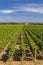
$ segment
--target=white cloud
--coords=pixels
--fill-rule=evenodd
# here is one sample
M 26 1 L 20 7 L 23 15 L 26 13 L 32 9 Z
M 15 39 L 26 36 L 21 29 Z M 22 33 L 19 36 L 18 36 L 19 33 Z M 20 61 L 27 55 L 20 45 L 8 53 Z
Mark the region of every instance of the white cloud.
M 11 9 L 13 10 L 0 10 L 0 13 L 3 13 L 8 14 L 18 12 L 22 11 L 27 12 L 31 12 L 36 13 L 43 14 L 43 4 L 24 4 L 26 5 L 16 6 Z
M 43 14 L 43 8 L 39 7 L 41 8 L 39 8 L 27 7 L 28 8 L 23 8 L 23 11 L 28 12 L 33 12 L 41 14 Z
M 43 5 L 43 4 L 39 4 L 33 3 L 35 4 L 32 3 L 30 4 L 25 4 L 28 6 L 38 7 L 42 7 Z
M 25 4 L 23 6 L 23 4 L 12 8 L 14 9 L 15 7 L 17 13 L 18 10 L 19 11 L 29 12 L 40 13 L 38 14 L 43 14 L 43 4 Z
M 6 14 L 13 13 L 15 11 L 13 10 L 0 10 L 0 13 L 5 13 Z

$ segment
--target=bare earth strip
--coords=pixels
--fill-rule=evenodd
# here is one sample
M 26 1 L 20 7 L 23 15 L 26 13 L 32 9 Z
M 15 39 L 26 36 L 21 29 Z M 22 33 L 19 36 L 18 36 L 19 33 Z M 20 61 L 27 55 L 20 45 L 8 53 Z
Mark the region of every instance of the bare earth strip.
M 25 61 L 23 62 L 12 62 L 12 64 L 10 65 L 43 65 L 43 61 L 36 61 L 38 62 L 30 61 Z
M 35 61 L 37 62 L 32 61 L 28 61 L 20 62 L 19 61 L 13 62 L 13 61 L 9 64 L 12 65 L 43 65 L 43 61 Z M 1 62 L 0 61 L 0 65 L 8 65 L 8 64 Z

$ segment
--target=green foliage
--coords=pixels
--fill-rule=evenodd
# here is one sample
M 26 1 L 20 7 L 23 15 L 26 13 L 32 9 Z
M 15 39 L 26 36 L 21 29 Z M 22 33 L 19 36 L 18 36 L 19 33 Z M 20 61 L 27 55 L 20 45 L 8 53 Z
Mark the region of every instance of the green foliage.
M 33 54 L 34 57 L 35 55 L 35 49 L 37 54 L 37 48 L 35 44 L 26 30 L 25 31 L 26 35 L 28 40 L 28 42 L 30 46 L 30 48 Z
M 43 50 L 43 45 L 42 36 L 43 28 L 42 30 L 43 24 L 42 26 L 40 25 L 29 25 L 31 26 L 28 25 L 24 27 L 26 28 L 24 29 L 26 29 L 28 33 L 36 44 L 42 52 Z
M 21 46 L 20 47 L 22 52 L 22 56 L 25 56 L 25 49 L 26 49 L 24 44 L 23 35 L 21 32 Z

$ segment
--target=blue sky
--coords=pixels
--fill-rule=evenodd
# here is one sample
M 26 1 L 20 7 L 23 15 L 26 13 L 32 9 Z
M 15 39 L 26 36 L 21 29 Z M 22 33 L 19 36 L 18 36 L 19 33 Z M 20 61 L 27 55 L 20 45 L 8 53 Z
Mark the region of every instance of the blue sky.
M 0 0 L 0 22 L 43 22 L 43 0 Z

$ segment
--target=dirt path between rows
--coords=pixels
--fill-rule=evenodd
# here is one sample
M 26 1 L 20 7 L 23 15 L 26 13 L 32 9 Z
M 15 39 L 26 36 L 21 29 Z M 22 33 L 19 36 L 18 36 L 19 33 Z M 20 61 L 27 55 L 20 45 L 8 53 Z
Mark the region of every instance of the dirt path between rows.
M 43 61 L 36 61 L 38 62 L 31 61 L 27 61 L 29 62 L 25 61 L 23 62 L 13 62 L 9 65 L 43 65 Z
M 21 62 L 17 61 L 15 62 L 11 62 L 10 65 L 38 65 L 43 65 L 43 61 L 36 61 L 38 62 L 31 61 L 27 61 Z M 8 65 L 10 64 L 8 64 L 1 62 L 0 61 L 0 65 Z

